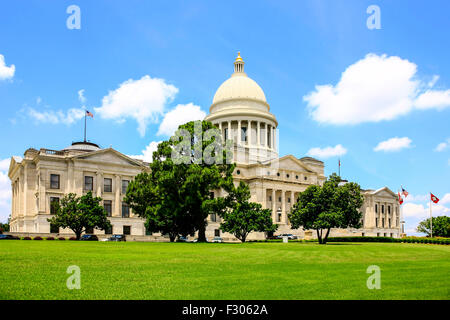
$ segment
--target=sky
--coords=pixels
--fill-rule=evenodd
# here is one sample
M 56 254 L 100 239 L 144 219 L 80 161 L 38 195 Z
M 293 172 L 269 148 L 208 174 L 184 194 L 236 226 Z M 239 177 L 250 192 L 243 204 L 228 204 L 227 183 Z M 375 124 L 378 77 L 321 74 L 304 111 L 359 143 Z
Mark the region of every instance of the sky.
M 87 139 L 104 147 L 112 147 L 125 154 L 149 160 L 158 142 L 167 139 L 180 123 L 203 118 L 208 113 L 215 91 L 233 73 L 233 62 L 239 50 L 244 61 L 246 73 L 262 87 L 272 111 L 279 123 L 279 156 L 291 154 L 297 157 L 312 156 L 324 161 L 326 176 L 337 171 L 340 158 L 342 178 L 359 183 L 363 189 L 376 189 L 386 186 L 395 192 L 402 186 L 410 193 L 402 207 L 408 234 L 415 234 L 417 223 L 429 216 L 429 192 L 441 200 L 432 206 L 433 215 L 449 215 L 450 209 L 450 36 L 449 1 L 312 0 L 292 1 L 100 1 L 2 1 L 0 7 L 0 134 L 3 138 L 0 142 L 0 221 L 6 221 L 10 211 L 11 186 L 7 174 L 11 156 L 21 156 L 27 148 L 61 149 L 83 138 L 84 110 L 92 111 L 94 118 L 88 118 Z

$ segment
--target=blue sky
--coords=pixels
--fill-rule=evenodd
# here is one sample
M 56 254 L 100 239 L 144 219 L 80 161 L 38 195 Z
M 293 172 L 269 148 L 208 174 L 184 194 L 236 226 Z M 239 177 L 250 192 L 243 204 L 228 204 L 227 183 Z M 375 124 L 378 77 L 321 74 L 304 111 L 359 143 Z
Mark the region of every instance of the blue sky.
M 326 175 L 336 171 L 340 153 L 343 178 L 358 182 L 364 188 L 390 187 L 395 192 L 402 184 L 410 193 L 404 208 L 407 229 L 411 234 L 416 224 L 428 215 L 428 192 L 432 191 L 442 201 L 432 207 L 436 214 L 448 214 L 450 206 L 450 124 L 449 1 L 443 1 L 219 1 L 3 1 L 0 7 L 0 106 L 3 115 L 0 120 L 0 185 L 0 220 L 6 220 L 9 213 L 9 182 L 6 177 L 10 156 L 22 154 L 28 147 L 60 149 L 83 137 L 83 122 L 79 111 L 83 106 L 94 113 L 94 120 L 88 119 L 88 139 L 105 147 L 112 147 L 126 154 L 147 157 L 155 142 L 166 139 L 174 123 L 183 118 L 207 113 L 218 86 L 231 75 L 237 50 L 241 52 L 247 74 L 261 86 L 279 123 L 280 155 L 291 154 L 298 157 L 313 155 L 324 161 Z M 368 29 L 366 22 L 370 15 L 365 11 L 373 3 L 381 9 L 381 29 Z M 81 29 L 67 29 L 66 22 L 70 15 L 65 10 L 71 5 L 78 5 L 81 13 Z

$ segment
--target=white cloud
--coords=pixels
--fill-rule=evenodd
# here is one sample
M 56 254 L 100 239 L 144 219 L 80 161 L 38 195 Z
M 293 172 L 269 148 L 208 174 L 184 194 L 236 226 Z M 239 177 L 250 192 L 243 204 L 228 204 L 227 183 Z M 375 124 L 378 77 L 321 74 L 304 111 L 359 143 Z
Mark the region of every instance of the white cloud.
M 163 120 L 160 125 L 157 134 L 171 136 L 177 130 L 179 126 L 190 121 L 201 120 L 205 118 L 206 114 L 200 107 L 193 104 L 194 103 L 190 103 L 185 105 L 179 104 L 172 110 L 166 113 Z
M 422 204 L 410 203 L 405 203 L 403 206 L 403 216 L 406 218 L 417 218 L 421 221 L 430 217 L 430 211 L 429 202 L 426 207 Z M 435 216 L 449 215 L 450 209 L 443 205 L 438 203 L 437 205 L 433 203 L 432 208 L 432 215 Z
M 449 146 L 450 148 L 450 138 L 449 138 L 444 142 L 440 143 L 436 146 L 435 151 L 440 152 L 448 148 Z
M 417 99 L 415 100 L 414 105 L 419 109 L 428 109 L 435 108 L 441 110 L 445 108 L 450 106 L 450 89 L 443 91 L 433 90 L 429 90 L 419 95 Z
M 412 141 L 407 137 L 400 138 L 396 137 L 389 139 L 385 141 L 380 142 L 374 149 L 374 151 L 382 151 L 389 152 L 398 151 L 404 148 L 409 148 L 412 146 L 410 145 Z
M 326 158 L 344 155 L 345 154 L 347 153 L 347 149 L 345 148 L 340 144 L 339 144 L 334 147 L 329 147 L 321 148 L 315 147 L 317 148 L 311 148 L 307 153 L 307 155 L 314 157 L 322 158 Z
M 145 135 L 147 125 L 149 121 L 156 122 L 159 116 L 164 113 L 166 104 L 172 101 L 179 90 L 174 86 L 166 83 L 164 79 L 152 78 L 147 75 L 138 80 L 130 79 L 120 84 L 119 88 L 113 91 L 110 91 L 108 95 L 103 98 L 101 107 L 95 108 L 95 110 L 103 119 L 114 119 L 119 121 L 123 121 L 127 118 L 134 118 L 138 124 L 138 130 L 141 136 Z
M 0 171 L 8 171 L 9 169 L 11 159 L 9 158 L 5 158 L 7 159 L 0 160 Z
M 129 155 L 129 157 L 142 160 L 146 162 L 152 162 L 153 158 L 153 152 L 157 150 L 157 145 L 163 141 L 156 141 L 158 142 L 152 141 L 149 145 L 148 144 L 144 150 L 142 150 L 142 155 Z
M 405 59 L 395 56 L 368 54 L 362 59 L 351 65 L 343 72 L 339 81 L 334 87 L 332 84 L 315 86 L 315 90 L 304 96 L 303 100 L 307 102 L 307 106 L 313 119 L 319 122 L 340 125 L 391 120 L 408 113 L 414 109 L 426 109 L 431 108 L 442 109 L 450 106 L 450 91 L 430 90 L 422 92 L 427 85 L 416 77 L 417 65 Z M 434 75 L 433 80 L 428 82 L 428 87 L 433 86 L 439 77 Z
M 84 96 L 84 91 L 86 90 L 82 89 L 78 91 L 78 97 L 79 101 L 83 104 L 86 102 L 86 98 Z
M 429 81 L 427 85 L 429 86 L 427 87 L 431 87 L 430 88 L 434 86 L 437 81 L 438 81 L 440 77 L 439 75 L 435 75 L 431 78 L 433 79 Z
M 446 193 L 442 198 L 440 201 L 441 204 L 444 205 L 442 204 L 446 204 L 450 203 L 450 193 Z
M 84 109 L 78 108 L 72 108 L 65 112 L 61 110 L 55 111 L 53 110 L 39 111 L 33 108 L 28 108 L 28 115 L 34 119 L 38 122 L 44 123 L 57 124 L 61 123 L 69 125 L 84 117 L 84 113 L 85 113 Z
M 15 71 L 15 65 L 6 66 L 5 60 L 4 56 L 0 54 L 0 80 L 4 80 L 13 78 Z

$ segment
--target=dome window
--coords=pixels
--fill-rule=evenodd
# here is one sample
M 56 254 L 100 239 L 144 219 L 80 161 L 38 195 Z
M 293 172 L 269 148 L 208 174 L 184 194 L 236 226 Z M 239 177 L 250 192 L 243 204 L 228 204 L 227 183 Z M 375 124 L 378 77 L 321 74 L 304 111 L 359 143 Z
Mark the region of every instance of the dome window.
M 236 173 L 239 175 L 240 175 L 240 169 L 239 171 L 238 169 Z

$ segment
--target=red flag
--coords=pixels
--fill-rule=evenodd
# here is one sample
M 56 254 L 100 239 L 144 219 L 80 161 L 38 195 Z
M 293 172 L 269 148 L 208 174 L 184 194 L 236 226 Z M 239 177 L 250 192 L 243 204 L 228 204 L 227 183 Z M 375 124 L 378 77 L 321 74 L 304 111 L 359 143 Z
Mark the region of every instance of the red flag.
M 431 193 L 430 192 L 431 197 L 431 201 L 435 202 L 433 203 L 438 203 L 439 201 L 439 199 Z
M 93 118 L 94 117 L 92 113 L 87 110 L 86 111 L 86 116 L 92 117 Z
M 400 192 L 398 192 L 398 201 L 400 205 L 403 203 L 403 198 L 401 196 Z

